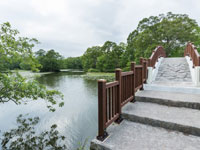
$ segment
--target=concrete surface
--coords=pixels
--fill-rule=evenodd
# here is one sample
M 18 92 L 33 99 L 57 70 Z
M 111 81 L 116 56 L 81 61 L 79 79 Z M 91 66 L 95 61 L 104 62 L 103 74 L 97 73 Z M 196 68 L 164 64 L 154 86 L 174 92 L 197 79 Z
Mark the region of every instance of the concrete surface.
M 124 121 L 119 125 L 113 125 L 108 128 L 109 137 L 103 142 L 101 142 L 97 140 L 96 139 L 91 142 L 91 150 L 97 150 L 97 146 L 99 150 L 110 150 L 108 149 L 117 150 L 199 150 L 200 148 L 200 137 L 198 137 L 190 135 L 185 135 L 181 132 L 171 131 L 164 129 L 141 124 L 128 121 Z
M 167 129 L 180 131 L 189 134 L 200 136 L 200 111 L 195 109 L 184 108 L 176 107 L 170 107 L 152 103 L 137 102 L 133 103 L 129 103 L 123 107 L 122 112 L 122 117 L 128 120 L 145 124 L 148 124 L 153 126 L 162 127 Z
M 173 84 L 165 83 L 160 84 L 156 83 L 158 84 L 144 84 L 144 90 L 149 90 L 153 91 L 152 90 L 156 92 L 156 91 L 171 92 L 180 93 L 195 94 L 200 94 L 200 87 L 196 87 L 191 84 L 187 85 L 189 84 L 173 83 L 175 84 L 171 83 Z
M 168 92 L 157 91 L 143 90 L 144 91 L 139 91 L 134 95 L 136 96 L 135 99 L 136 101 L 145 102 L 157 103 L 158 104 L 170 106 L 183 107 L 189 108 L 196 109 L 200 110 L 200 94 L 188 94 L 184 93 Z
M 184 57 L 182 58 L 164 58 L 158 70 L 158 73 L 155 80 L 158 81 L 170 82 L 174 81 L 179 82 L 192 82 L 191 74 L 190 71 L 189 66 L 185 58 Z
M 184 58 L 164 58 L 161 63 L 158 69 L 158 72 L 155 81 L 154 81 L 150 84 L 144 84 L 144 89 L 147 90 L 161 91 L 174 92 L 188 93 L 195 94 L 200 94 L 200 87 L 197 87 L 193 81 L 192 80 L 190 69 L 188 64 L 186 58 L 182 57 Z

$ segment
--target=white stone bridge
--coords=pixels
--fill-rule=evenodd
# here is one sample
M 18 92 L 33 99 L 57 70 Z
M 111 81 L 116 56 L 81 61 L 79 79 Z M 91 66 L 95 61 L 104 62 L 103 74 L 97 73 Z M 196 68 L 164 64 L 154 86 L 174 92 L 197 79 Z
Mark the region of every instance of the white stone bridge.
M 200 59 L 193 58 L 194 56 L 191 51 L 191 47 L 187 47 L 186 52 L 191 53 L 191 55 L 179 58 L 159 58 L 154 67 L 148 67 L 148 77 L 147 82 L 143 86 L 143 90 L 136 91 L 134 103 L 130 102 L 123 106 L 121 114 L 123 120 L 120 124 L 112 123 L 106 130 L 108 135 L 103 141 L 95 139 L 91 142 L 91 150 L 106 150 L 110 149 L 115 150 L 200 150 L 200 68 L 196 63 L 200 63 Z M 188 45 L 192 46 L 190 42 Z M 198 54 L 198 58 L 200 58 Z

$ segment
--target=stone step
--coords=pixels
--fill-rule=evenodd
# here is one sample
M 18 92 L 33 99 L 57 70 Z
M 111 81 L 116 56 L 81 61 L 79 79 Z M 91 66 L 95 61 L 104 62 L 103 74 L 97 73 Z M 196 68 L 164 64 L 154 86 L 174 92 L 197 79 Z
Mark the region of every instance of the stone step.
M 176 107 L 170 107 L 162 105 L 152 103 L 142 102 L 136 102 L 134 103 L 129 103 L 123 107 L 122 112 L 122 117 L 127 120 L 144 124 L 146 124 L 157 127 L 161 127 L 166 129 L 178 131 L 182 132 L 186 134 L 192 134 L 190 135 L 200 136 L 200 111 L 195 109 L 184 108 Z
M 179 58 L 175 57 L 177 58 L 164 58 L 160 65 L 158 69 L 158 73 L 156 77 L 155 81 L 164 81 L 169 82 L 173 81 L 177 82 L 192 82 L 191 74 L 190 71 L 189 66 L 187 62 L 186 58 L 182 57 L 183 58 Z
M 182 83 L 175 83 L 177 84 L 171 83 L 173 84 L 161 84 L 163 85 L 159 84 L 144 84 L 144 90 L 158 91 L 169 92 L 181 93 L 194 94 L 200 94 L 200 87 L 196 87 L 191 85 L 192 86 L 184 85 L 180 84 Z
M 183 133 L 174 131 L 170 131 L 162 128 L 154 127 L 147 125 L 136 123 L 124 120 L 120 125 L 112 124 L 107 130 L 109 134 L 108 138 L 104 141 L 102 142 L 95 139 L 91 142 L 90 150 L 95 150 L 162 150 L 184 150 L 182 149 L 189 150 L 199 150 L 200 148 L 200 137 L 189 135 L 184 135 Z
M 148 102 L 155 103 L 163 105 L 178 107 L 184 107 L 189 108 L 196 109 L 200 110 L 200 94 L 190 94 L 180 93 L 170 92 L 154 91 L 148 90 L 144 90 L 142 91 L 138 91 L 135 96 L 135 100 L 141 102 Z

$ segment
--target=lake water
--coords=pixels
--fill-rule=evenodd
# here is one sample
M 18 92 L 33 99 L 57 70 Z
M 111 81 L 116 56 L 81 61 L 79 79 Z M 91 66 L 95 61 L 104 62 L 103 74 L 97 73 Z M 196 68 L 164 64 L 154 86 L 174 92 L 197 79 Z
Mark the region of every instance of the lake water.
M 40 121 L 37 127 L 37 131 L 49 130 L 49 127 L 53 124 L 57 124 L 59 132 L 66 137 L 66 144 L 69 149 L 76 149 L 79 142 L 83 143 L 88 138 L 88 142 L 87 148 L 89 145 L 91 140 L 96 136 L 97 132 L 97 125 L 98 121 L 97 116 L 98 109 L 97 108 L 97 81 L 87 80 L 83 78 L 79 75 L 81 73 L 75 73 L 61 72 L 59 73 L 45 74 L 38 78 L 37 80 L 51 89 L 56 89 L 60 91 L 64 94 L 64 99 L 65 105 L 60 108 L 56 108 L 56 112 L 49 112 L 47 108 L 46 109 L 46 104 L 43 100 L 33 101 L 25 105 L 16 105 L 12 102 L 0 104 L 0 130 L 3 132 L 8 130 L 17 126 L 16 123 L 16 117 L 20 114 L 26 114 L 28 113 L 30 117 L 36 116 L 40 116 Z

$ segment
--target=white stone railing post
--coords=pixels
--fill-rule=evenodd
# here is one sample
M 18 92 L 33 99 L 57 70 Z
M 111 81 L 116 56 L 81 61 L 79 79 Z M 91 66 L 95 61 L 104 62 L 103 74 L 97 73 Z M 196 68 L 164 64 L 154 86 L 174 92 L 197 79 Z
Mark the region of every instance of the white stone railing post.
M 153 78 L 153 67 L 148 67 L 148 73 L 147 84 L 153 83 L 152 82 Z
M 200 86 L 200 66 L 196 66 L 194 67 L 193 61 L 189 58 L 191 57 L 185 56 L 186 59 L 189 65 L 190 70 L 192 79 L 192 81 L 195 85 L 196 86 Z
M 195 84 L 196 86 L 200 86 L 200 66 L 197 67 L 196 65 L 195 70 L 195 76 L 194 74 L 195 80 Z
M 148 67 L 148 73 L 147 84 L 151 84 L 155 79 L 157 75 L 159 67 L 163 59 L 163 57 L 160 57 L 157 62 L 156 61 L 155 67 Z

